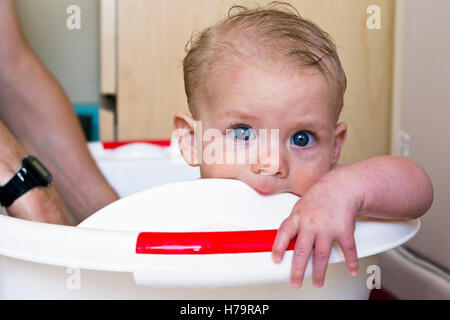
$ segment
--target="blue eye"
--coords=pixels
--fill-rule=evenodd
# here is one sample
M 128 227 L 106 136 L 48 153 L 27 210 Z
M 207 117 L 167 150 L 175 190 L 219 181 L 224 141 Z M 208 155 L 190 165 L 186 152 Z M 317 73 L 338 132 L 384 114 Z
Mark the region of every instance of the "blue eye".
M 303 147 L 311 145 L 315 140 L 312 134 L 306 131 L 300 131 L 298 132 L 292 136 L 291 140 L 291 144 L 293 144 L 300 147 Z
M 255 136 L 252 130 L 252 129 L 249 128 L 245 126 L 240 126 L 238 127 L 232 128 L 230 131 L 231 134 L 235 139 L 244 141 L 253 140 L 255 139 Z

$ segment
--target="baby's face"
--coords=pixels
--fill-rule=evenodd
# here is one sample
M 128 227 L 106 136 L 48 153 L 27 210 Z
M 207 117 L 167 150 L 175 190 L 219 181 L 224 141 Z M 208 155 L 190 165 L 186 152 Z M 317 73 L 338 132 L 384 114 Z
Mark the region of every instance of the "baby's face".
M 222 136 L 224 143 L 223 151 L 248 152 L 262 144 L 260 129 L 266 129 L 269 138 L 273 129 L 278 129 L 277 149 L 270 141 L 266 145 L 272 157 L 268 161 L 259 156 L 250 161 L 248 156 L 245 163 L 208 163 L 204 161 L 200 165 L 201 177 L 206 178 L 227 178 L 241 180 L 263 195 L 288 192 L 301 196 L 322 176 L 326 173 L 337 163 L 346 133 L 346 123 L 336 124 L 336 91 L 320 72 L 312 71 L 301 73 L 289 69 L 263 68 L 253 65 L 237 65 L 228 69 L 218 77 L 210 77 L 204 86 L 201 97 L 195 107 L 195 121 L 201 121 L 203 133 L 210 129 L 218 129 Z M 177 129 L 187 129 L 193 132 L 193 120 L 187 114 L 176 114 L 174 122 Z M 180 143 L 180 147 L 185 160 L 192 151 L 186 143 Z M 203 142 L 203 155 L 208 143 Z

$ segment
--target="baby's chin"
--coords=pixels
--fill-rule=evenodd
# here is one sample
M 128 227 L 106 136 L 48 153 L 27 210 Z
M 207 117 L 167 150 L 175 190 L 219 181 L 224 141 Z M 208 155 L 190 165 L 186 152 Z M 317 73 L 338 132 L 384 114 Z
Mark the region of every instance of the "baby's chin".
M 222 174 L 202 174 L 201 177 L 204 178 L 210 178 L 229 179 L 238 180 L 246 184 L 254 190 L 259 194 L 264 196 L 268 196 L 283 193 L 291 193 L 298 196 L 302 194 L 301 190 L 291 190 L 282 185 L 276 180 L 278 179 L 270 176 L 263 177 L 259 177 L 256 179 L 247 179 L 240 177 L 235 177 Z
M 266 196 L 272 195 L 280 193 L 282 193 L 282 191 L 279 191 L 272 187 L 262 186 L 254 186 L 248 185 L 251 187 L 257 192 L 261 195 Z
M 267 196 L 284 193 L 290 193 L 300 197 L 304 194 L 304 190 L 292 190 L 289 185 L 285 185 L 285 183 L 281 183 L 277 178 L 268 177 L 267 179 L 261 178 L 254 181 L 248 181 L 237 179 L 245 183 L 253 189 L 260 195 Z
M 279 183 L 277 183 L 276 179 L 272 179 L 271 177 L 266 177 L 268 178 L 262 178 L 258 179 L 255 181 L 248 181 L 237 179 L 245 183 L 249 186 L 259 194 L 265 196 L 273 195 L 282 193 L 289 192 L 288 190 L 282 187 L 281 187 Z

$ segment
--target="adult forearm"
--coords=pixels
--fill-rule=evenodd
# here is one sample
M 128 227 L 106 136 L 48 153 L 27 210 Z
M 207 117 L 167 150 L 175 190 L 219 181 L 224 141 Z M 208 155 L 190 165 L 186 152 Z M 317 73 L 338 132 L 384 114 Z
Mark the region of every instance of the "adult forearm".
M 55 185 L 72 214 L 80 221 L 99 209 L 118 198 L 117 194 L 108 184 L 97 167 L 89 152 L 80 125 L 68 98 L 59 84 L 42 64 L 25 41 L 12 1 L 8 0 L 1 0 L 0 5 L 0 32 L 3 36 L 0 40 L 0 117 L 7 127 L 20 142 L 26 151 L 39 157 L 53 174 Z
M 14 217 L 42 222 L 68 225 L 72 225 L 73 221 L 67 213 L 63 203 L 53 186 L 47 187 L 37 187 L 30 190 L 14 201 L 7 209 L 8 214 Z M 3 186 L 17 173 L 21 166 L 22 159 L 26 156 L 26 152 L 0 120 L 0 185 Z
M 26 156 L 26 152 L 14 137 L 8 130 L 0 120 L 0 186 L 5 185 L 14 175 L 20 168 L 21 160 Z
M 433 199 L 433 189 L 430 179 L 424 170 L 414 162 L 404 158 L 392 156 L 379 156 L 362 161 L 355 164 L 336 169 L 336 171 L 342 170 L 352 178 L 348 179 L 354 184 L 353 188 L 360 194 L 361 202 L 360 215 L 391 219 L 411 219 L 416 218 L 424 214 L 431 206 Z
M 20 27 L 19 22 L 12 0 L 2 0 L 0 3 L 0 31 L 2 39 L 0 42 L 0 71 L 8 67 L 10 63 L 17 59 L 20 59 L 19 55 L 24 51 L 26 44 L 22 30 Z
M 72 214 L 80 221 L 99 209 L 110 203 L 118 198 L 116 192 L 109 186 L 96 165 L 90 154 L 78 120 L 64 91 L 31 51 L 22 55 L 22 59 L 18 61 L 13 71 L 9 72 L 12 76 L 3 83 L 3 87 L 0 91 L 0 117 L 4 120 L 8 127 L 30 153 L 37 155 L 53 173 L 55 185 Z

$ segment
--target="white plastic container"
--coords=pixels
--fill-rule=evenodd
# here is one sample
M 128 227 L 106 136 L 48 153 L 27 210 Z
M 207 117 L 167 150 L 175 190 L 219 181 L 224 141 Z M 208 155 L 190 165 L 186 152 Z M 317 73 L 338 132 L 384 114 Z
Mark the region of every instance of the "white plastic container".
M 135 192 L 136 185 L 131 183 L 131 190 L 124 188 L 134 177 L 138 178 L 143 189 L 146 181 L 151 185 L 153 180 L 174 179 L 173 172 L 178 172 L 177 178 L 186 181 L 167 184 L 132 194 L 104 208 L 77 227 L 67 227 L 26 221 L 0 215 L 0 299 L 246 299 L 368 299 L 370 292 L 367 282 L 376 268 L 377 254 L 405 243 L 417 233 L 420 221 L 385 221 L 365 219 L 358 220 L 355 233 L 359 262 L 359 273 L 357 277 L 349 277 L 342 253 L 338 247 L 333 248 L 323 289 L 311 285 L 311 259 L 308 266 L 303 287 L 298 290 L 290 287 L 289 280 L 292 252 L 288 250 L 282 263 L 276 264 L 272 262 L 270 251 L 258 252 L 213 254 L 158 254 L 136 253 L 140 232 L 211 232 L 265 230 L 275 230 L 289 213 L 298 198 L 290 194 L 263 197 L 241 182 L 234 180 L 210 179 L 193 179 L 199 174 L 196 170 L 163 157 L 140 159 L 109 158 L 103 154 L 97 157 L 100 168 L 122 195 Z M 114 170 L 115 163 L 120 170 Z M 161 156 L 166 151 L 159 150 Z

